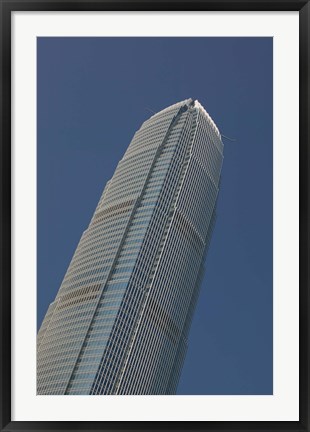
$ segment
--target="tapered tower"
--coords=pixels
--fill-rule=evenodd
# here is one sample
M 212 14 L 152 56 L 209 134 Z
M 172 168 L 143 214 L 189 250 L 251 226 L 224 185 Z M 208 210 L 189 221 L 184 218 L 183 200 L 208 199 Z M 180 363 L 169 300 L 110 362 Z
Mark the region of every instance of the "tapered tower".
M 128 148 L 103 192 L 88 228 L 84 231 L 54 302 L 50 305 L 38 334 L 37 347 L 37 393 L 42 394 L 175 394 L 187 346 L 187 337 L 198 294 L 203 265 L 215 218 L 215 212 L 223 155 L 223 146 L 220 134 L 212 119 L 198 101 L 189 99 L 164 109 L 147 120 L 135 134 Z

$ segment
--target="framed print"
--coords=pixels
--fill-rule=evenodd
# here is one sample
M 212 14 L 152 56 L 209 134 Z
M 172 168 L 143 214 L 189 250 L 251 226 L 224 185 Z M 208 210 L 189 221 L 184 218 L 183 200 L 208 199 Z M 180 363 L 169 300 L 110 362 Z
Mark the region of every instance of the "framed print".
M 243 2 L 204 2 L 47 2 L 1 2 L 2 44 L 2 161 L 1 336 L 1 430 L 106 430 L 112 429 L 261 430 L 309 430 L 308 343 L 308 203 L 309 1 Z

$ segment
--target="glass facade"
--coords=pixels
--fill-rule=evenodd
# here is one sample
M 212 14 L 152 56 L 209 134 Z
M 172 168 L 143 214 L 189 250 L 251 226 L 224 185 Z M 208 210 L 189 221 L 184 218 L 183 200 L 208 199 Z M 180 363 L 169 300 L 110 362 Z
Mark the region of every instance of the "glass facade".
M 187 346 L 187 337 L 199 290 L 205 256 L 214 224 L 216 203 L 223 157 L 223 146 L 219 131 L 208 114 L 198 101 L 189 99 L 164 109 L 147 120 L 135 134 L 128 148 L 103 192 L 88 228 L 84 231 L 54 302 L 49 307 L 38 334 L 37 343 L 37 393 L 49 395 L 148 394 L 175 394 Z

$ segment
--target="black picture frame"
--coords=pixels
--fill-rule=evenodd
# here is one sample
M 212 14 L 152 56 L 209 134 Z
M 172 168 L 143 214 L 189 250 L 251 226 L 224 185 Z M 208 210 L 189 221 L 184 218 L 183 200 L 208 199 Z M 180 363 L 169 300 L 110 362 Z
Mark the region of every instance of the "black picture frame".
M 124 0 L 96 0 L 92 1 L 78 0 L 67 1 L 33 0 L 0 0 L 1 24 L 1 122 L 0 126 L 1 134 L 0 158 L 1 164 L 1 237 L 0 261 L 1 287 L 0 296 L 1 318 L 1 330 L 0 413 L 1 431 L 52 431 L 83 430 L 87 431 L 110 430 L 154 430 L 167 431 L 171 430 L 242 431 L 271 431 L 275 430 L 310 431 L 309 412 L 309 275 L 308 267 L 309 251 L 309 216 L 308 212 L 309 194 L 309 164 L 310 160 L 308 151 L 309 135 L 309 37 L 310 9 L 309 0 L 210 0 L 193 1 L 185 0 L 168 1 Z M 300 315 L 300 343 L 299 410 L 300 420 L 287 422 L 244 421 L 240 422 L 123 422 L 79 422 L 69 421 L 63 422 L 55 421 L 37 422 L 11 421 L 11 13 L 17 11 L 109 11 L 107 10 L 119 11 L 279 11 L 299 11 L 299 34 L 300 38 L 299 53 L 300 86 L 299 93 L 300 121 L 299 119 L 300 139 L 299 145 L 300 155 L 299 163 L 300 171 L 300 298 L 299 307 Z

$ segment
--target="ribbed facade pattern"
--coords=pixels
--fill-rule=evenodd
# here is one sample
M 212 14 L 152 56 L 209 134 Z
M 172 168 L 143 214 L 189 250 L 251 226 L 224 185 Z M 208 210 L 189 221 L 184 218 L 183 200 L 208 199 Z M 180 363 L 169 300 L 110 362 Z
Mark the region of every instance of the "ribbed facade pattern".
M 37 347 L 37 394 L 175 394 L 187 347 L 187 338 L 203 272 L 203 264 L 213 227 L 223 155 L 223 146 L 220 135 L 213 121 L 198 101 L 189 99 L 167 108 L 148 119 L 135 134 L 126 152 L 104 190 L 89 226 L 82 236 L 54 302 L 50 305 L 38 334 Z

